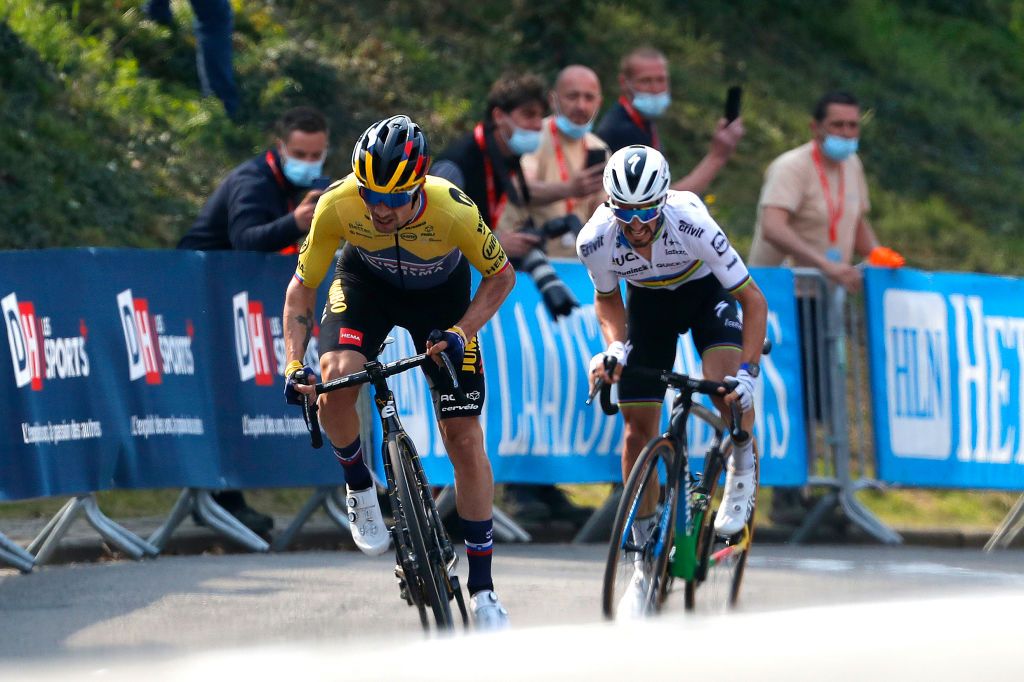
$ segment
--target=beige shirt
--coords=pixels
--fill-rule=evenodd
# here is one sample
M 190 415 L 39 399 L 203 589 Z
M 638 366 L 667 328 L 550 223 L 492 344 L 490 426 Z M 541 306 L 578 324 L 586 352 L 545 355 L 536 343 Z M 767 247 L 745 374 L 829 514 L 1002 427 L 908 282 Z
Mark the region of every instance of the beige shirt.
M 604 149 L 607 157 L 610 153 L 606 144 L 593 133 L 587 133 L 583 138 L 573 139 L 563 134 L 555 128 L 555 137 L 552 136 L 553 117 L 549 116 L 543 120 L 540 145 L 536 151 L 521 158 L 521 165 L 527 181 L 564 182 L 579 172 L 584 166 L 588 149 Z M 596 209 L 607 197 L 602 190 L 587 197 L 562 200 L 540 206 L 529 206 L 529 215 L 538 226 L 550 219 L 568 214 L 571 203 L 573 213 L 578 216 L 582 224 L 586 224 Z M 548 242 L 547 253 L 553 256 L 576 258 L 575 235 L 567 235 L 564 240 L 553 239 Z M 568 175 L 563 177 L 556 146 L 561 149 Z
M 767 169 L 758 204 L 757 222 L 748 265 L 757 266 L 813 266 L 795 259 L 780 251 L 764 239 L 762 224 L 763 207 L 768 206 L 783 208 L 791 214 L 790 227 L 819 253 L 826 254 L 831 246 L 829 234 L 829 211 L 822 183 L 812 155 L 814 145 L 813 141 L 782 154 L 771 163 Z M 837 225 L 835 246 L 843 263 L 851 263 L 857 224 L 870 208 L 867 186 L 861 162 L 857 155 L 853 155 L 839 165 L 824 163 L 829 190 L 833 198 L 837 197 L 841 170 L 844 180 L 843 213 Z

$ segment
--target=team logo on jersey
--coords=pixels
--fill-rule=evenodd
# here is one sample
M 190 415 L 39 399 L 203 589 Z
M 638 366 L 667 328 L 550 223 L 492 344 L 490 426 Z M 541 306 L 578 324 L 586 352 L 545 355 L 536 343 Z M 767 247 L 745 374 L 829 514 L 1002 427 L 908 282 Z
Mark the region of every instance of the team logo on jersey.
M 486 239 L 482 248 L 482 255 L 487 260 L 492 260 L 497 258 L 502 251 L 499 242 L 492 232 Z
M 700 227 L 697 227 L 685 221 L 680 220 L 679 227 L 680 232 L 698 239 L 703 236 L 705 229 Z
M 130 380 L 134 381 L 144 377 L 147 384 L 162 384 L 162 375 L 195 375 L 195 364 L 192 349 L 194 330 L 191 320 L 185 320 L 185 335 L 171 335 L 166 333 L 166 326 L 163 315 L 151 312 L 147 299 L 134 297 L 130 288 L 118 293 L 116 301 L 125 341 L 128 359 Z
M 280 317 L 266 317 L 263 302 L 249 298 L 247 290 L 234 295 L 232 299 L 236 356 L 241 381 L 252 381 L 261 386 L 270 386 L 274 384 L 279 367 L 283 367 L 284 349 L 283 330 Z
M 42 391 L 44 381 L 89 376 L 90 370 L 89 358 L 85 347 L 88 330 L 83 319 L 79 321 L 79 336 L 54 337 L 52 318 L 38 315 L 32 301 L 18 301 L 15 291 L 0 300 L 0 305 L 4 318 L 17 388 L 29 386 L 35 391 Z
M 724 232 L 718 231 L 712 239 L 711 244 L 713 248 L 718 255 L 724 255 L 729 248 L 730 244 Z
M 602 235 L 593 240 L 580 246 L 580 250 L 581 256 L 585 258 L 588 257 L 602 247 L 604 242 L 604 235 Z
M 473 208 L 475 205 L 471 199 L 459 188 L 453 186 L 449 188 L 449 192 L 453 200 L 459 203 Z
M 338 344 L 345 344 L 361 347 L 363 343 L 364 333 L 361 331 L 349 328 L 341 328 L 339 331 L 339 335 Z

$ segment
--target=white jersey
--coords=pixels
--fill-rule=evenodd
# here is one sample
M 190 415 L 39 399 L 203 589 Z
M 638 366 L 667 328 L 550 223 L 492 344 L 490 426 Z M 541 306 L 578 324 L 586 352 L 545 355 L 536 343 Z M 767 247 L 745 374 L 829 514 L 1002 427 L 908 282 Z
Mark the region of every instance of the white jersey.
M 674 289 L 689 281 L 713 275 L 730 294 L 737 291 L 750 281 L 750 275 L 744 263 L 701 200 L 693 192 L 669 190 L 662 214 L 662 219 L 653 242 L 650 260 L 643 258 L 628 243 L 610 207 L 602 204 L 582 229 L 577 238 L 577 253 L 587 269 L 598 294 L 608 294 L 617 290 L 620 278 L 633 285 L 646 288 Z

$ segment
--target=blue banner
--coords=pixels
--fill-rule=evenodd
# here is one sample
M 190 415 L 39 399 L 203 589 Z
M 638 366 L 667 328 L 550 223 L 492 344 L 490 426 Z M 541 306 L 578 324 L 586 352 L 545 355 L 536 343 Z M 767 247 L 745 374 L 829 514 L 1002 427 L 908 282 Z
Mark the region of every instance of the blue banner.
M 0 501 L 71 494 L 117 488 L 315 486 L 341 483 L 343 474 L 329 449 L 313 451 L 300 412 L 283 401 L 281 374 L 285 360 L 281 314 L 285 289 L 294 268 L 294 258 L 252 253 L 71 249 L 0 253 L 0 301 L 9 358 L 0 357 Z M 483 421 L 488 452 L 498 481 L 599 482 L 618 480 L 623 432 L 621 418 L 604 417 L 597 406 L 585 407 L 588 359 L 604 346 L 592 309 L 592 288 L 581 264 L 557 263 L 558 271 L 585 306 L 556 324 L 549 317 L 531 280 L 522 274 L 509 301 L 481 333 L 488 396 Z M 799 484 L 806 476 L 802 414 L 799 371 L 792 275 L 783 269 L 756 273 L 771 307 L 769 330 L 777 349 L 763 362 L 764 390 L 758 397 L 758 426 L 766 484 Z M 430 477 L 437 483 L 451 482 L 452 473 L 435 424 L 429 393 L 419 372 L 411 372 L 391 379 L 405 426 L 424 455 Z M 681 343 L 677 370 L 697 372 L 696 357 L 688 338 Z M 390 358 L 416 353 L 403 331 L 386 355 Z M 707 429 L 694 429 L 694 452 L 705 446 Z M 307 355 L 308 365 L 317 366 L 315 342 Z M 318 293 L 319 304 L 326 302 L 327 281 Z
M 588 393 L 587 370 L 590 358 L 605 347 L 593 310 L 593 287 L 582 264 L 558 261 L 555 269 L 584 306 L 556 323 L 551 320 L 531 279 L 521 273 L 511 296 L 479 335 L 485 364 L 486 399 L 483 423 L 487 450 L 497 481 L 579 483 L 621 481 L 622 417 L 606 417 L 596 403 L 588 408 L 584 403 Z M 762 362 L 763 381 L 756 399 L 757 421 L 755 431 L 762 455 L 762 482 L 767 485 L 800 485 L 806 481 L 807 472 L 801 370 L 792 272 L 785 269 L 754 269 L 754 275 L 769 301 L 769 337 L 776 347 Z M 420 373 L 409 372 L 391 380 L 403 425 L 417 444 L 430 480 L 449 484 L 454 478 L 434 418 L 428 389 Z M 689 335 L 680 338 L 675 370 L 699 376 L 700 361 Z M 417 352 L 406 332 L 396 329 L 396 343 L 385 350 L 384 359 L 391 361 Z M 710 428 L 701 423 L 690 430 L 691 450 L 696 456 L 707 450 L 711 436 Z M 669 404 L 666 400 L 663 424 L 667 424 Z
M 976 274 L 925 273 L 913 270 L 867 269 L 865 282 L 876 454 L 881 481 L 919 486 L 1024 490 L 1024 448 L 1021 441 L 1024 344 L 1024 280 Z

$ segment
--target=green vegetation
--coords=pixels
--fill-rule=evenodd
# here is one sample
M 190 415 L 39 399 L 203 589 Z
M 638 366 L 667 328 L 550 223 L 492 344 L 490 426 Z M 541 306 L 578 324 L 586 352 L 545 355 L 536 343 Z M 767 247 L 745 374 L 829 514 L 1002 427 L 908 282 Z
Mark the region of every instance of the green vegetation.
M 587 62 L 603 76 L 606 103 L 615 99 L 618 56 L 638 35 L 665 50 L 672 63 L 674 104 L 661 126 L 670 159 L 679 172 L 703 155 L 728 83 L 745 85 L 744 119 L 748 132 L 738 154 L 716 184 L 714 209 L 742 249 L 749 243 L 762 171 L 774 156 L 806 139 L 810 105 L 823 90 L 840 86 L 858 94 L 866 109 L 862 153 L 872 186 L 875 224 L 882 237 L 922 268 L 1016 273 L 1024 253 L 1024 116 L 1024 1 L 853 0 L 828 6 L 806 0 L 676 4 L 667 0 L 464 3 L 298 0 L 236 2 L 235 65 L 244 103 L 237 126 L 226 119 L 217 101 L 198 98 L 189 4 L 174 2 L 176 25 L 170 30 L 143 18 L 140 0 L 0 0 L 0 248 L 89 245 L 170 246 L 183 233 L 219 176 L 266 144 L 268 126 L 285 107 L 311 102 L 330 113 L 334 146 L 328 170 L 343 175 L 351 141 L 371 120 L 400 109 L 423 121 L 438 150 L 478 117 L 489 83 L 507 68 L 532 68 L 550 78 L 564 63 Z

